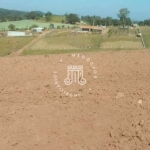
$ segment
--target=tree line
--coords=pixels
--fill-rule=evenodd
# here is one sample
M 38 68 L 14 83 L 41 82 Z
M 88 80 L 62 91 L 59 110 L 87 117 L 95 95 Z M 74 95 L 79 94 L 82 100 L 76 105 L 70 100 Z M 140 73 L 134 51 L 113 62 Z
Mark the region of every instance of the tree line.
M 122 25 L 122 21 L 119 19 L 114 19 L 111 17 L 102 18 L 98 16 L 83 16 L 82 15 L 81 20 L 85 22 L 89 22 L 90 25 L 94 25 L 98 26 L 96 25 L 109 26 L 113 26 L 111 25 L 115 26 L 119 26 Z M 127 18 L 125 22 L 126 25 L 128 26 L 132 24 L 132 22 L 130 18 Z
M 130 17 L 129 16 L 130 13 L 128 9 L 126 8 L 122 8 L 124 9 L 120 9 L 117 16 L 118 18 L 119 19 L 115 19 L 111 17 L 109 17 L 103 18 L 99 16 L 89 16 L 91 15 L 83 16 L 80 17 L 76 14 L 71 13 L 69 14 L 65 14 L 65 20 L 62 20 L 62 23 L 65 23 L 74 24 L 81 21 L 91 25 L 113 26 L 118 26 L 123 25 L 123 27 L 126 26 L 130 26 L 132 23 L 132 21 Z M 0 8 L 0 22 L 15 21 L 28 19 L 27 20 L 31 19 L 34 20 L 39 20 L 42 18 L 44 18 L 47 22 L 51 21 L 52 17 L 53 14 L 49 11 L 45 13 L 40 11 L 32 11 L 28 12 L 13 10 L 11 10 Z M 138 22 L 137 23 L 142 26 L 150 26 L 150 19 L 148 20 L 146 20 Z

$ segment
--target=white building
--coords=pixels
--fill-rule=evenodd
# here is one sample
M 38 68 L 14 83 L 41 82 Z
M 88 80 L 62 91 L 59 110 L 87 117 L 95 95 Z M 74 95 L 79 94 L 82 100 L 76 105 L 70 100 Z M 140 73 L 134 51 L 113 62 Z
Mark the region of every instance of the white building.
M 25 32 L 13 31 L 8 31 L 7 34 L 9 36 L 25 36 Z
M 38 28 L 32 28 L 32 31 L 35 31 L 39 33 L 43 31 L 45 29 L 41 27 L 36 27 Z

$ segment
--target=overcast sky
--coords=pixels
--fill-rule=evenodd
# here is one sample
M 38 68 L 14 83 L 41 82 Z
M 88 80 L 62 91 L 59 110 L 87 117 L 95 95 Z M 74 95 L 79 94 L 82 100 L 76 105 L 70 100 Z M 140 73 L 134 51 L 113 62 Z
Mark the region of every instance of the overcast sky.
M 63 15 L 66 13 L 75 13 L 79 15 L 79 16 L 84 15 L 97 15 L 103 17 L 112 16 L 110 17 L 117 18 L 117 14 L 120 8 L 128 8 L 130 12 L 130 17 L 134 20 L 141 20 L 150 19 L 150 0 L 73 0 L 49 0 L 0 0 L 0 8 L 11 9 L 29 11 L 35 10 L 39 10 L 45 12 L 50 11 L 54 14 Z

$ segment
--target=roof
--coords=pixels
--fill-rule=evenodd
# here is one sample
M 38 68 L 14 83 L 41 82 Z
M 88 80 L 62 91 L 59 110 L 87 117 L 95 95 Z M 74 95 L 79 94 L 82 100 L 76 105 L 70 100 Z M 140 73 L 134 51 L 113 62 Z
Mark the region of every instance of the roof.
M 103 30 L 103 28 L 98 26 L 80 26 L 80 28 L 84 29 L 82 28 L 86 29 L 90 29 L 99 30 Z
M 40 29 L 38 30 L 42 29 L 41 30 L 45 28 L 39 27 L 35 28 L 31 28 L 36 30 Z

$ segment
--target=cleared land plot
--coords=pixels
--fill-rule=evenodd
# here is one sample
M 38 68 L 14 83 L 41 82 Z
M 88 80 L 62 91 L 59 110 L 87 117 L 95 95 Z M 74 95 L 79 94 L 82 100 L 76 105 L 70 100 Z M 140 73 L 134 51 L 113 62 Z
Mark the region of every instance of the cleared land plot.
M 32 37 L 2 37 L 4 38 L 0 38 L 0 56 L 2 56 L 9 55 L 10 53 L 18 50 L 24 46 L 28 43 L 34 38 Z
M 41 49 L 45 50 L 54 49 L 69 49 L 73 48 L 75 49 L 79 47 L 79 48 L 83 47 L 87 47 L 100 46 L 100 35 L 97 34 L 93 35 L 83 34 L 85 35 L 79 34 L 75 34 L 77 35 L 71 34 L 68 32 L 67 33 L 63 32 L 65 33 L 55 34 L 53 32 L 53 35 L 48 35 L 44 38 L 39 41 L 39 42 L 34 44 L 31 48 L 32 50 Z
M 101 44 L 101 48 L 111 49 L 109 48 L 114 49 L 121 49 L 119 48 L 126 49 L 133 49 L 137 48 L 138 49 L 142 49 L 143 47 L 142 43 L 140 42 L 126 41 L 117 41 L 115 42 L 105 42 Z
M 4 29 L 7 30 L 8 30 L 8 26 L 11 24 L 14 24 L 16 28 L 21 29 L 28 28 L 34 24 L 41 27 L 46 27 L 47 29 L 50 25 L 50 23 L 43 22 L 39 22 L 31 20 L 23 20 L 21 21 L 16 21 L 4 22 L 0 23 L 0 30 Z M 70 26 L 68 27 L 72 27 L 72 25 L 59 23 L 54 23 L 54 27 L 57 28 L 57 26 L 63 27 L 62 26 L 66 27 Z
M 111 28 L 106 35 L 104 35 L 101 39 L 101 48 L 105 48 L 118 49 L 141 49 L 142 47 L 141 39 L 135 36 L 137 34 L 137 30 L 133 29 L 125 29 Z
M 98 72 L 98 78 L 95 80 L 92 75 L 93 70 L 89 63 L 81 58 L 74 58 L 67 54 L 51 55 L 48 57 L 40 56 L 0 58 L 0 143 L 0 149 L 3 150 L 149 150 L 150 148 L 150 62 L 150 51 L 123 51 L 115 52 L 84 53 L 84 55 L 92 61 Z M 69 64 L 76 65 L 84 65 L 84 77 L 87 81 L 86 85 L 82 86 L 75 84 L 69 86 L 65 85 L 64 80 L 67 76 L 67 67 Z M 63 88 L 65 90 L 69 92 L 80 92 L 82 97 L 68 97 L 57 88 L 54 79 L 54 71 L 58 71 L 58 81 Z
M 150 27 L 140 27 L 143 37 L 145 44 L 146 48 L 150 48 Z
M 99 51 L 103 49 L 121 50 L 122 49 L 141 49 L 142 47 L 141 39 L 136 37 L 135 34 L 136 30 L 131 30 L 129 35 L 129 32 L 125 30 L 123 31 L 118 30 L 117 28 L 112 28 L 114 29 L 110 29 L 108 33 L 101 35 L 103 34 L 85 34 L 73 33 L 69 31 L 68 32 L 64 30 L 57 30 L 51 34 L 46 35 L 46 36 L 23 52 L 24 55 L 44 54 L 63 53 L 65 53 L 83 51 Z

